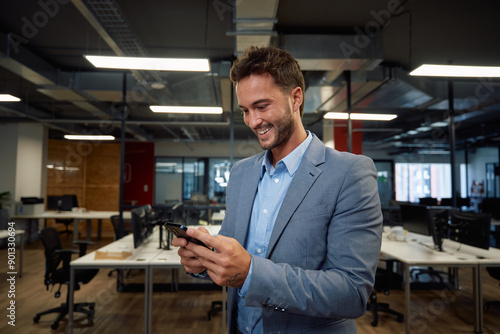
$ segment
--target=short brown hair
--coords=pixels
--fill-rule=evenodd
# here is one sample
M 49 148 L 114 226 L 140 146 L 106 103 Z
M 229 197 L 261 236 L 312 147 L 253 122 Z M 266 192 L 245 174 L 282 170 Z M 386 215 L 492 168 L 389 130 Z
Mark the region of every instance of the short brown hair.
M 232 66 L 230 73 L 230 78 L 232 82 L 236 84 L 241 80 L 253 74 L 261 74 L 268 73 L 274 78 L 274 83 L 280 87 L 285 94 L 290 93 L 295 87 L 300 87 L 305 95 L 305 81 L 298 62 L 288 52 L 273 46 L 268 46 L 258 47 L 252 46 L 247 49 L 244 54 L 236 59 Z M 303 115 L 304 111 L 304 100 L 300 107 L 300 114 Z

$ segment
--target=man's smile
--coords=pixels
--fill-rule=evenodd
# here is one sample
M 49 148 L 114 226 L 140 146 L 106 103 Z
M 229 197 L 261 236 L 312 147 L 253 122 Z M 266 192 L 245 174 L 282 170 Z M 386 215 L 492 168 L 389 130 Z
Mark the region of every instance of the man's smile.
M 258 130 L 255 131 L 260 135 L 264 135 L 270 131 L 273 127 L 272 126 L 268 126 L 268 127 Z

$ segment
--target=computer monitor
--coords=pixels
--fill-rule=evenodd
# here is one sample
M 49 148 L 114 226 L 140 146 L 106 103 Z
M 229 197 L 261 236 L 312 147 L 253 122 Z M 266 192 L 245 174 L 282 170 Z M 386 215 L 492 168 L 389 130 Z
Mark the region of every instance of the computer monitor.
M 460 208 L 464 206 L 470 206 L 470 198 L 464 198 L 460 197 L 456 199 L 456 207 Z M 442 198 L 440 202 L 440 205 L 443 206 L 452 206 L 453 204 L 453 199 L 451 198 Z
M 440 208 L 427 208 L 427 216 L 430 235 L 432 236 L 433 242 L 437 250 L 442 251 L 442 239 L 448 237 L 449 221 L 449 210 Z
M 185 225 L 184 208 L 184 204 L 182 203 L 178 203 L 172 207 L 171 216 L 172 222 L 181 225 Z
M 48 196 L 47 199 L 47 209 L 50 210 L 67 211 L 71 211 L 73 207 L 78 207 L 77 195 L 62 195 L 60 196 Z
M 181 202 L 176 204 L 164 211 L 160 220 L 161 223 L 174 223 L 180 225 L 186 225 L 184 214 L 184 204 Z M 166 247 L 163 246 L 163 231 L 162 233 L 163 226 L 160 226 L 160 248 L 170 249 L 170 242 L 173 236 L 169 229 L 167 230 Z
M 481 207 L 481 211 L 484 213 L 490 213 L 494 219 L 499 219 L 500 221 L 500 198 L 483 198 L 482 201 Z
M 464 212 L 453 210 L 450 213 L 450 228 L 449 237 L 450 239 L 467 245 L 484 249 L 489 249 L 490 241 L 491 214 L 486 213 Z
M 152 233 L 153 229 L 153 225 L 148 217 L 148 211 L 146 206 L 141 206 L 131 210 L 132 226 L 133 237 L 134 241 L 134 248 L 137 248 L 144 244 Z
M 410 232 L 425 235 L 430 235 L 427 216 L 427 206 L 423 205 L 415 204 L 401 204 L 400 207 L 401 217 L 401 221 L 404 229 Z
M 429 206 L 436 206 L 438 203 L 437 198 L 429 197 L 425 197 L 423 198 L 419 198 L 419 204 Z

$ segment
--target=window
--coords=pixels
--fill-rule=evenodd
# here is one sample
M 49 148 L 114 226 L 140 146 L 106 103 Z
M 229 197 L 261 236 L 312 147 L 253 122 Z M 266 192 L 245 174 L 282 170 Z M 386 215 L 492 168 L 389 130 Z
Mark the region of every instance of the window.
M 215 200 L 218 203 L 225 203 L 225 198 L 227 183 L 229 176 L 231 165 L 228 159 L 206 158 L 177 158 L 157 157 L 155 164 L 155 195 L 154 199 L 155 205 L 169 204 L 189 200 L 192 193 L 203 194 L 207 195 L 211 200 Z
M 427 164 L 411 163 L 396 163 L 395 170 L 396 182 L 396 200 L 401 201 L 418 202 L 421 197 L 431 197 L 440 199 L 445 198 L 451 198 L 451 168 L 450 164 L 438 163 Z
M 229 177 L 231 166 L 229 160 L 225 159 L 210 159 L 209 192 L 210 198 L 214 198 L 218 203 L 225 203 L 225 197 L 227 184 Z

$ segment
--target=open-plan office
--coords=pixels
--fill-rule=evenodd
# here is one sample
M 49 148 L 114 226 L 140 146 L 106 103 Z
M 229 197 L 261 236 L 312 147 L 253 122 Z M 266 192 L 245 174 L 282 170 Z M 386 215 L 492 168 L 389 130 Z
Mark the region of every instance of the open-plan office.
M 384 222 L 384 232 L 375 288 L 364 315 L 356 320 L 359 332 L 387 333 L 402 332 L 464 333 L 499 332 L 500 268 L 499 200 L 500 196 L 500 81 L 498 73 L 500 47 L 497 20 L 500 2 L 487 0 L 479 5 L 469 1 L 354 0 L 349 2 L 333 1 L 226 0 L 158 1 L 20 0 L 2 6 L 0 13 L 0 238 L 0 278 L 16 284 L 0 284 L 0 310 L 15 305 L 0 324 L 0 333 L 30 332 L 109 333 L 126 330 L 133 332 L 216 333 L 227 330 L 222 300 L 224 291 L 214 284 L 185 275 L 174 250 L 168 250 L 169 234 L 159 223 L 173 218 L 173 208 L 182 203 L 184 223 L 218 229 L 224 217 L 227 181 L 234 163 L 263 151 L 251 129 L 245 124 L 229 73 L 233 61 L 249 46 L 272 44 L 289 51 L 297 60 L 305 77 L 303 125 L 329 147 L 371 157 L 377 168 L 378 188 Z M 197 69 L 119 68 L 117 57 L 109 65 L 99 65 L 100 56 L 122 56 L 142 59 L 196 59 L 206 67 Z M 51 282 L 45 247 L 49 240 L 73 251 L 60 252 L 67 281 Z M 135 211 L 150 206 L 154 215 L 150 230 L 134 229 Z M 63 303 L 68 314 L 37 314 Z M 446 74 L 421 73 L 435 65 L 445 65 Z M 67 305 L 83 303 L 88 315 L 72 311 Z M 86 284 L 68 284 L 70 275 L 81 275 Z M 199 114 L 179 107 L 210 107 Z M 70 135 L 98 135 L 89 140 Z

